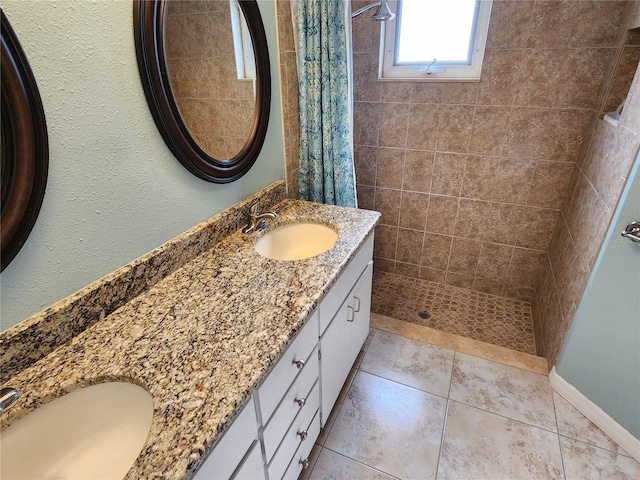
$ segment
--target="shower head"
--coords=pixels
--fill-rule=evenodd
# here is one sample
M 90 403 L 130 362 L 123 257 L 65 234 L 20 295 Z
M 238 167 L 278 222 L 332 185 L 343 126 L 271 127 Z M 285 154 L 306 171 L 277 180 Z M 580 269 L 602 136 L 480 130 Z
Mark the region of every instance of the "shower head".
M 376 2 L 360 8 L 354 11 L 351 16 L 353 18 L 373 8 L 377 7 L 377 10 L 371 18 L 376 21 L 389 21 L 395 19 L 395 15 L 390 9 L 387 0 L 383 0 L 380 2 Z
M 379 5 L 377 10 L 371 18 L 376 21 L 389 21 L 395 19 L 395 15 L 390 9 L 387 0 L 382 0 Z

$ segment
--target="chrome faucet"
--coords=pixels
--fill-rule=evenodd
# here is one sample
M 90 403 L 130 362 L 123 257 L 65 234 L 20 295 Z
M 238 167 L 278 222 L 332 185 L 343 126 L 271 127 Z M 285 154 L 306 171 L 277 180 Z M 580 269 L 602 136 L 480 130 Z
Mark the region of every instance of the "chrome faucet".
M 246 234 L 265 228 L 267 224 L 265 219 L 276 219 L 278 215 L 274 212 L 270 212 L 258 213 L 258 203 L 254 203 L 250 208 L 249 219 L 249 223 L 243 228 L 242 232 Z
M 2 388 L 0 391 L 0 414 L 2 413 L 18 399 L 19 395 L 18 390 L 11 388 Z

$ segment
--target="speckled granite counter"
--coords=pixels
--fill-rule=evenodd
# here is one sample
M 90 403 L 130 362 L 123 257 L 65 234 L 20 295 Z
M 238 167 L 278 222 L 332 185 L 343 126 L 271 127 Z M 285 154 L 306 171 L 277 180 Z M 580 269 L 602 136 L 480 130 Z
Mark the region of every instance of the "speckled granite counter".
M 188 478 L 198 467 L 208 452 L 248 400 L 249 395 L 279 358 L 377 223 L 379 213 L 328 206 L 284 199 L 273 208 L 280 216 L 270 227 L 302 220 L 334 225 L 340 237 L 332 249 L 311 259 L 290 262 L 265 259 L 256 253 L 252 246 L 261 233 L 249 235 L 236 231 L 156 283 L 150 288 L 10 379 L 7 384 L 22 392 L 22 397 L 3 417 L 3 427 L 48 401 L 82 386 L 112 380 L 130 381 L 146 388 L 154 397 L 154 417 L 147 443 L 126 478 Z

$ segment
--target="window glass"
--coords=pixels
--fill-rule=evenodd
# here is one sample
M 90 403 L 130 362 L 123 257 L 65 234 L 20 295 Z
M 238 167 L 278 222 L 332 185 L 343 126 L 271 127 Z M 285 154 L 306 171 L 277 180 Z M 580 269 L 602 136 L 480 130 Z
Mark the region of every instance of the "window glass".
M 397 0 L 391 3 L 397 14 L 393 21 L 385 22 L 383 30 L 383 43 L 380 78 L 385 79 L 408 78 L 430 80 L 479 80 L 491 6 L 491 0 Z

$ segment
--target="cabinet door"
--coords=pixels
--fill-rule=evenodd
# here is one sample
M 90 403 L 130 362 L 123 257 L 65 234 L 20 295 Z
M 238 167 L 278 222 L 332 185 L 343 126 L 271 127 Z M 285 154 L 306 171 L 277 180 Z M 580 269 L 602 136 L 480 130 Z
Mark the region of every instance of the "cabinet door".
M 323 427 L 331 411 L 354 362 L 368 334 L 371 297 L 371 289 L 373 266 L 373 262 L 370 262 L 323 335 L 320 340 L 321 358 L 320 362 L 321 366 L 321 418 Z
M 258 427 L 253 396 L 232 424 L 194 476 L 194 480 L 225 479 L 229 479 L 246 456 L 252 452 L 252 448 L 258 438 Z

